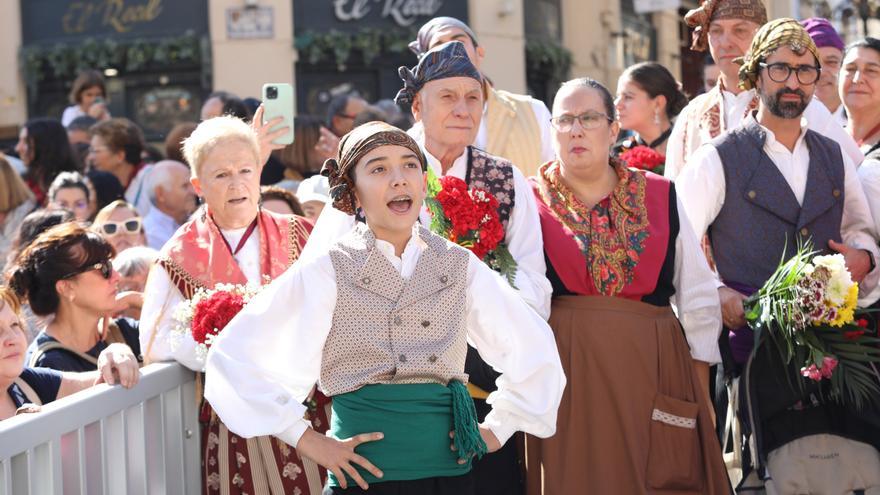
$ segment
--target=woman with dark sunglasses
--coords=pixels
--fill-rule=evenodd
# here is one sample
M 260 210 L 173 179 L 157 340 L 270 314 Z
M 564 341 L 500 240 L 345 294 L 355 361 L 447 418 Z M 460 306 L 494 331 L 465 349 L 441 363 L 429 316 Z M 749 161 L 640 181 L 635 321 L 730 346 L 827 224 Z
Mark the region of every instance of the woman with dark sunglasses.
M 142 219 L 133 205 L 123 200 L 118 200 L 109 204 L 98 212 L 92 225 L 92 229 L 100 234 L 114 249 L 115 253 L 119 253 L 131 247 L 147 246 Z
M 41 316 L 55 315 L 28 348 L 27 366 L 52 368 L 61 371 L 91 371 L 97 369 L 99 354 L 106 350 L 110 359 L 119 364 L 119 379 L 124 384 L 136 380 L 140 358 L 137 321 L 123 318 L 113 320 L 110 316 L 133 306 L 142 306 L 142 295 L 138 293 L 118 293 L 119 275 L 113 269 L 110 261 L 115 253 L 114 247 L 98 234 L 74 223 L 67 223 L 52 228 L 39 236 L 17 259 L 9 284 L 19 296 L 27 299 L 33 312 Z

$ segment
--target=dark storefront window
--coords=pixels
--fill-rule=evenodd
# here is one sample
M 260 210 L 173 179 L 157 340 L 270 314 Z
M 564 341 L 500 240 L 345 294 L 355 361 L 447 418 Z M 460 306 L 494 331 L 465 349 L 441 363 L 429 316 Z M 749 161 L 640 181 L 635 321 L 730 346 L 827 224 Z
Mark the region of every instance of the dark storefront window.
M 621 21 L 623 44 L 623 66 L 627 67 L 640 62 L 657 60 L 657 35 L 652 20 L 652 15 L 636 13 L 633 0 L 621 0 Z
M 467 0 L 437 0 L 416 2 L 395 0 L 308 1 L 298 0 L 294 2 L 294 28 L 299 59 L 296 64 L 297 98 L 298 112 L 324 117 L 327 105 L 335 94 L 355 90 L 369 101 L 394 97 L 402 84 L 397 74 L 399 66 L 416 64 L 416 57 L 407 47 L 407 43 L 415 38 L 415 33 L 427 21 L 436 16 L 451 16 L 467 22 Z
M 59 118 L 68 104 L 67 96 L 73 81 L 81 69 L 97 69 L 105 74 L 110 114 L 130 118 L 142 127 L 148 140 L 161 140 L 174 124 L 184 121 L 197 121 L 202 99 L 210 87 L 210 44 L 208 36 L 207 0 L 21 0 L 23 44 L 20 55 L 28 92 L 28 117 L 45 116 Z
M 526 43 L 526 67 L 527 85 L 530 95 L 543 101 L 550 107 L 552 99 L 560 84 L 568 79 L 571 65 L 571 54 L 562 44 L 561 0 L 524 0 L 524 16 Z

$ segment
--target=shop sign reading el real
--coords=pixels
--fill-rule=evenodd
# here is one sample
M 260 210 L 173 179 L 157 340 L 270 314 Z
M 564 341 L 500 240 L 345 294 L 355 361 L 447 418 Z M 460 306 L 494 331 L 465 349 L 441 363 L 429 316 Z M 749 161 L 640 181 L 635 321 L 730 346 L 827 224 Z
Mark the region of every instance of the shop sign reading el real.
M 21 11 L 23 44 L 59 42 L 69 42 L 76 39 L 111 37 L 115 39 L 155 38 L 169 36 L 180 36 L 185 30 L 198 34 L 207 33 L 207 0 L 21 0 Z
M 337 20 L 342 22 L 359 21 L 371 14 L 375 15 L 379 11 L 381 18 L 393 20 L 398 26 L 407 27 L 413 25 L 420 17 L 432 18 L 443 6 L 443 0 L 334 0 L 334 14 Z

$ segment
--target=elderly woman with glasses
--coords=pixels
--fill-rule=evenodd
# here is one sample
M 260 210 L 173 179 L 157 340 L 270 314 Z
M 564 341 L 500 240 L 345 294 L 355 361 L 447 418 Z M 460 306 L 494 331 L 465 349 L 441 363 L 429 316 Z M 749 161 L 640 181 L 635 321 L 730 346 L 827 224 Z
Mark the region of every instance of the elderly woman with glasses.
M 100 236 L 75 223 L 66 223 L 54 227 L 43 233 L 18 256 L 9 284 L 20 297 L 26 298 L 32 311 L 39 316 L 55 315 L 28 348 L 27 366 L 52 368 L 61 371 L 93 371 L 99 367 L 99 354 L 106 350 L 110 351 L 113 361 L 125 364 L 120 369 L 120 379 L 123 384 L 136 381 L 140 351 L 137 322 L 129 319 L 113 319 L 112 315 L 141 303 L 139 294 L 117 293 L 119 277 L 112 267 L 113 247 Z
M 96 231 L 112 245 L 116 254 L 120 253 L 128 248 L 146 246 L 146 236 L 144 231 L 142 219 L 135 207 L 123 200 L 116 200 L 100 210 L 96 215 L 91 228 Z
M 648 493 L 673 491 L 683 494 L 729 493 L 729 486 L 708 404 L 708 363 L 719 361 L 717 341 L 721 327 L 719 298 L 700 245 L 678 203 L 673 184 L 659 175 L 627 168 L 609 155 L 619 130 L 612 98 L 606 87 L 586 77 L 563 83 L 554 100 L 552 124 L 556 160 L 544 164 L 532 182 L 538 205 L 553 296 L 550 320 L 568 381 L 559 410 L 556 435 L 548 439 L 528 438 L 528 490 L 530 494 L 584 493 Z M 674 302 L 679 318 L 671 310 Z
M 196 352 L 196 343 L 190 333 L 175 334 L 174 311 L 178 304 L 193 297 L 198 289 L 214 289 L 217 284 L 265 284 L 281 275 L 298 259 L 311 230 L 311 224 L 300 216 L 275 214 L 260 207 L 260 171 L 269 153 L 261 148 L 261 135 L 239 119 L 228 115 L 203 121 L 184 142 L 183 153 L 192 170 L 191 181 L 197 194 L 203 198 L 205 205 L 165 243 L 148 277 L 145 293 L 152 295 L 141 312 L 144 329 L 141 339 L 147 361 L 175 360 L 196 371 L 204 371 L 204 358 Z M 204 493 L 259 493 L 270 485 L 272 493 L 320 494 L 324 476 L 315 464 L 301 458 L 283 442 L 273 437 L 244 438 L 231 433 L 213 411 L 212 404 L 202 401 Z M 319 395 L 313 396 L 309 415 L 316 430 L 324 433 L 329 425 L 323 409 L 326 399 Z M 255 126 L 262 122 L 262 109 L 254 116 Z

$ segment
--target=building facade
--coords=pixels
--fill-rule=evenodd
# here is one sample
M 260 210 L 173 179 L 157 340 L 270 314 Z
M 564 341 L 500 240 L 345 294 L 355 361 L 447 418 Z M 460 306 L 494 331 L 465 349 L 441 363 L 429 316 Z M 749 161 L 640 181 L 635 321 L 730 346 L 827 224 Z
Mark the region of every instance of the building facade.
M 396 67 L 415 64 L 415 58 L 405 47 L 418 27 L 433 16 L 450 15 L 466 20 L 487 52 L 482 69 L 497 87 L 520 93 L 529 92 L 549 104 L 558 83 L 570 77 L 590 76 L 613 88 L 619 75 L 629 64 L 654 59 L 668 67 L 692 93 L 698 87 L 703 56 L 689 51 L 690 35 L 682 20 L 683 13 L 697 5 L 695 0 L 186 0 L 9 0 L 0 2 L 0 62 L 12 70 L 0 71 L 0 139 L 13 139 L 24 120 L 40 116 L 59 116 L 68 103 L 66 96 L 78 68 L 91 65 L 107 75 L 111 114 L 128 116 L 142 125 L 151 139 L 159 139 L 177 121 L 196 120 L 203 100 L 212 90 L 226 90 L 243 97 L 258 97 L 264 82 L 287 82 L 295 85 L 297 112 L 321 115 L 329 99 L 337 92 L 356 89 L 369 100 L 393 97 L 399 86 Z M 771 0 L 767 7 L 772 18 L 805 10 L 799 0 Z

